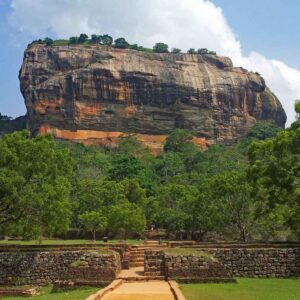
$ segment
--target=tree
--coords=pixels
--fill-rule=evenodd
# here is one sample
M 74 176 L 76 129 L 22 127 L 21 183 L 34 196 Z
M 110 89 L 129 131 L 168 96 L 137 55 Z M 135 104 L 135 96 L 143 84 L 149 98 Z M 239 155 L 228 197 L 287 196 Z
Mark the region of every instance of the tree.
M 126 38 L 120 38 L 116 39 L 114 43 L 114 47 L 117 48 L 124 49 L 129 48 L 129 43 L 124 39 Z
M 97 211 L 104 208 L 103 189 L 103 182 L 98 180 L 76 180 L 73 184 L 72 198 L 73 208 L 73 225 L 78 226 L 80 222 L 79 216 L 89 211 Z
M 83 33 L 81 34 L 80 35 L 78 39 L 78 43 L 82 43 L 81 44 L 86 42 L 88 39 L 88 35 L 87 35 Z
M 195 187 L 187 185 L 182 185 L 174 183 L 172 183 L 162 186 L 158 194 L 158 197 L 160 205 L 159 218 L 160 224 L 167 228 L 169 232 L 174 232 L 188 229 L 187 226 L 191 216 L 187 211 L 187 206 L 193 201 L 190 199 L 194 199 L 198 196 L 198 191 Z
M 185 146 L 187 143 L 191 143 L 192 139 L 193 139 L 193 135 L 191 131 L 184 129 L 175 129 L 167 138 L 164 147 L 164 151 L 167 152 L 181 152 L 185 150 Z
M 178 54 L 181 53 L 182 50 L 178 48 L 173 48 L 171 52 L 174 54 Z
M 124 240 L 126 240 L 129 234 L 138 234 L 142 233 L 145 228 L 146 224 L 146 220 L 144 215 L 140 207 L 133 203 L 127 201 L 120 204 L 112 206 L 109 213 L 109 227 L 112 231 L 116 232 L 122 229 L 123 235 Z
M 106 229 L 107 225 L 107 220 L 103 215 L 101 211 L 88 211 L 90 212 L 86 212 L 79 216 L 79 218 L 82 224 L 87 230 L 91 231 L 93 237 L 94 243 L 96 240 L 96 232 L 97 230 L 101 230 L 102 231 Z
M 276 136 L 279 131 L 283 130 L 279 127 L 273 124 L 267 123 L 257 123 L 253 127 L 252 126 L 248 132 L 246 137 L 249 139 L 254 140 L 254 139 L 259 140 L 264 140 L 268 138 L 272 138 Z
M 168 181 L 170 178 L 185 171 L 185 168 L 184 163 L 178 153 L 171 152 L 167 152 L 169 153 L 164 154 L 158 158 L 158 160 L 156 164 L 156 169 L 157 173 L 160 177 L 162 182 Z
M 69 44 L 78 44 L 79 42 L 79 38 L 77 37 L 70 37 L 69 40 Z
M 300 233 L 300 204 L 299 200 L 300 192 L 300 165 L 299 161 L 300 153 L 300 128 L 297 128 L 279 132 L 275 138 L 268 139 L 263 141 L 253 142 L 250 147 L 249 152 L 250 167 L 249 168 L 249 178 L 253 184 L 254 194 L 256 199 L 261 205 L 261 216 L 273 212 L 279 212 L 287 225 Z
M 194 48 L 190 48 L 188 51 L 189 54 L 197 54 L 196 50 Z
M 158 43 L 156 43 L 153 48 L 153 51 L 157 53 L 167 53 L 169 52 L 168 47 L 168 45 L 164 43 L 160 42 Z
M 143 169 L 143 165 L 142 165 L 141 161 L 134 156 L 129 154 L 115 154 L 112 160 L 112 167 L 109 172 L 110 176 L 111 179 L 116 180 L 121 180 L 127 177 L 129 178 L 133 178 L 139 171 Z
M 0 120 L 7 121 L 12 120 L 12 117 L 11 117 L 4 115 L 3 116 L 0 112 Z
M 209 51 L 209 53 L 207 54 L 213 55 L 217 55 L 215 51 Z
M 209 53 L 208 49 L 204 48 L 201 48 L 197 50 L 197 53 L 203 55 L 208 54 Z
M 101 40 L 102 36 L 93 34 L 92 36 L 91 34 L 91 41 L 92 43 L 99 44 Z
M 102 36 L 99 37 L 101 37 L 100 40 L 100 44 L 108 46 L 111 46 L 113 43 L 113 39 L 110 35 L 106 34 Z
M 140 46 L 137 44 L 133 44 L 129 46 L 129 48 L 135 50 L 139 51 L 140 50 Z
M 222 211 L 224 216 L 224 223 L 229 227 L 231 232 L 237 233 L 239 239 L 245 242 L 250 236 L 255 223 L 253 211 L 254 209 L 253 200 L 251 196 L 252 189 L 246 176 L 246 172 L 240 171 L 233 171 L 229 172 L 224 172 L 213 177 L 211 183 L 212 194 L 213 198 L 219 200 L 223 207 Z
M 72 173 L 72 165 L 70 156 L 68 151 L 59 149 L 49 136 L 45 137 L 38 136 L 38 137 L 31 139 L 28 131 L 23 131 L 5 135 L 0 141 L 0 228 L 3 233 L 8 231 L 25 237 L 36 237 L 44 234 L 51 235 L 58 232 L 63 232 L 67 230 L 70 221 L 71 213 L 71 208 L 69 200 L 70 186 L 70 181 Z
M 54 43 L 53 39 L 46 37 L 43 42 L 48 46 L 52 45 Z

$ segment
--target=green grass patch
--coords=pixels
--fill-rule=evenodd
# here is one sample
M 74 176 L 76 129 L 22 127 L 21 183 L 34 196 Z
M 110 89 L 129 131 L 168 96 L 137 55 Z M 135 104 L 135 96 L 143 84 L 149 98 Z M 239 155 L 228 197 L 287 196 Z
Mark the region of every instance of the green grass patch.
M 6 241 L 8 240 L 2 240 L 0 241 L 0 245 L 52 245 L 79 245 L 90 244 L 92 245 L 103 244 L 103 241 L 97 241 L 95 242 L 91 240 L 49 240 L 45 239 L 40 241 L 36 240 L 28 241 L 20 241 L 12 240 Z M 121 240 L 110 240 L 109 239 L 108 244 L 140 244 L 144 242 L 143 240 L 125 240 L 127 241 Z
M 67 45 L 69 44 L 69 40 L 61 39 L 57 39 L 59 40 L 54 40 L 53 44 L 54 46 Z
M 41 293 L 40 295 L 32 297 L 29 297 L 39 300 L 82 300 L 89 296 L 90 295 L 95 293 L 100 289 L 98 288 L 94 288 L 88 287 L 84 288 L 80 288 L 72 290 L 57 292 L 52 292 L 52 288 L 53 287 L 50 286 L 42 288 Z M 4 297 L 0 299 L 11 300 L 22 300 L 27 299 L 29 298 L 19 297 Z
M 81 261 L 79 260 L 77 260 L 73 262 L 70 264 L 70 267 L 76 268 L 80 267 L 80 265 Z
M 201 251 L 196 248 L 180 248 L 175 247 L 173 248 L 169 248 L 165 250 L 164 251 L 166 255 L 173 256 L 195 256 L 202 257 L 213 258 L 213 256 L 205 252 Z
M 237 283 L 229 284 L 181 284 L 180 287 L 187 300 L 259 300 L 300 300 L 300 278 L 297 279 L 238 279 Z
M 101 249 L 96 252 L 102 255 L 112 255 L 114 252 L 109 249 Z

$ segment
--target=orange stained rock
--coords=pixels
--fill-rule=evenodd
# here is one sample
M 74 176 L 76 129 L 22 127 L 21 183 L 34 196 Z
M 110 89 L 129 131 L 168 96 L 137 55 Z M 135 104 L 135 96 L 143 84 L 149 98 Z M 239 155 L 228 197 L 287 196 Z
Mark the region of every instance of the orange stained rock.
M 87 116 L 96 116 L 100 114 L 101 110 L 101 104 L 97 103 L 89 103 L 76 101 L 75 106 L 77 117 L 80 120 L 86 117 Z
M 131 115 L 135 113 L 136 111 L 136 107 L 133 105 L 127 105 L 125 108 L 125 114 L 127 115 Z
M 40 127 L 39 133 L 43 135 L 50 134 L 56 138 L 69 140 L 83 143 L 87 145 L 116 145 L 120 137 L 128 136 L 128 134 L 121 132 L 109 132 L 105 131 L 85 130 L 75 130 L 77 131 L 64 130 L 48 126 L 49 125 L 44 125 Z M 147 147 L 149 148 L 152 154 L 156 155 L 162 152 L 163 148 L 167 135 L 159 135 L 139 134 L 135 134 L 136 138 Z M 207 141 L 203 138 L 194 138 L 192 141 L 202 149 L 207 149 L 208 145 Z
M 64 100 L 62 99 L 49 100 L 45 99 L 40 99 L 35 105 L 35 110 L 40 114 L 45 114 L 50 110 L 54 110 L 59 111 L 61 107 L 61 106 L 64 102 Z

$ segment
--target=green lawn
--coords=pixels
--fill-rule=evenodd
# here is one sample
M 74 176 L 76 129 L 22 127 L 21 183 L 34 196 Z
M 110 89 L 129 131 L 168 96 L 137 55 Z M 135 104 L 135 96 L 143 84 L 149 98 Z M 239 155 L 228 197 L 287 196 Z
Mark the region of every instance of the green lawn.
M 213 258 L 213 256 L 200 250 L 196 248 L 183 248 L 176 247 L 172 248 L 169 248 L 163 251 L 168 255 L 171 256 L 195 256 L 202 257 Z
M 187 299 L 188 300 L 300 300 L 300 279 L 238 279 L 238 283 L 228 284 L 181 284 L 180 287 Z
M 36 240 L 28 241 L 20 241 L 10 240 L 8 241 L 4 240 L 0 240 L 0 245 L 5 245 L 3 244 L 10 245 L 71 245 L 92 244 L 103 244 L 103 241 L 96 241 L 96 243 L 95 243 L 91 240 L 48 240 L 46 239 L 41 241 L 41 242 Z M 125 240 L 127 241 L 121 240 L 109 240 L 108 243 L 113 244 L 123 243 L 132 244 L 140 244 L 144 242 L 143 240 Z
M 83 300 L 90 295 L 95 293 L 100 289 L 98 288 L 83 288 L 67 291 L 51 293 L 52 287 L 44 287 L 43 289 L 42 287 L 41 295 L 37 296 L 31 297 L 28 299 L 45 300 Z M 22 300 L 27 299 L 29 298 L 19 297 L 5 297 L 1 298 L 0 296 L 1 300 Z

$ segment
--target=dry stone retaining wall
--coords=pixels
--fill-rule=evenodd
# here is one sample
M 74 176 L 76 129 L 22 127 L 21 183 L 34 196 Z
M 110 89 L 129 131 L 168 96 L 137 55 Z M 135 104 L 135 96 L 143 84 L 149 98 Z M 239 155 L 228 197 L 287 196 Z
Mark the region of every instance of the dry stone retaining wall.
M 211 254 L 221 263 L 225 266 L 227 270 L 237 277 L 291 277 L 300 275 L 300 248 L 288 248 L 284 249 L 276 248 L 233 248 L 235 249 L 222 248 L 206 249 L 201 249 Z
M 91 281 L 101 283 L 106 283 L 115 279 L 121 268 L 120 255 L 114 252 L 110 254 L 102 254 L 96 251 L 85 251 L 62 251 L 24 252 L 20 251 L 8 252 L 0 252 L 0 285 L 20 285 L 43 284 L 53 283 L 57 280 L 62 280 Z
M 300 275 L 300 248 L 206 248 L 200 249 L 199 250 L 209 253 L 215 258 L 215 261 L 208 260 L 204 257 L 186 256 L 168 256 L 162 251 L 145 251 L 145 272 L 150 275 L 157 274 L 163 275 L 169 278 L 210 278 L 225 277 L 229 274 L 235 277 L 275 277 L 286 278 Z
M 166 255 L 165 258 L 165 266 L 166 274 L 167 278 L 175 279 L 179 278 L 226 278 L 231 277 L 222 264 L 208 257 L 188 256 L 170 256 Z

